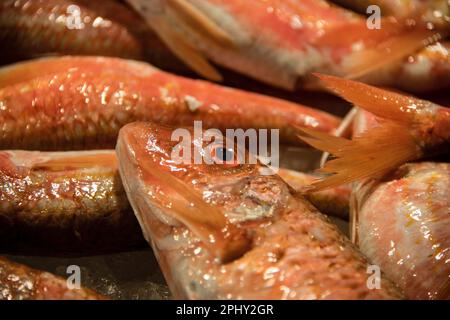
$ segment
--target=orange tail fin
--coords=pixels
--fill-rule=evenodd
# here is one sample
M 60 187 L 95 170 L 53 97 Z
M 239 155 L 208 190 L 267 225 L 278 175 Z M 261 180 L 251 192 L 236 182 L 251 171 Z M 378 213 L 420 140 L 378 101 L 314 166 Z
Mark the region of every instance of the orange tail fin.
M 366 75 L 383 67 L 389 66 L 427 46 L 446 37 L 441 32 L 431 31 L 426 29 L 418 29 L 416 30 L 406 31 L 402 34 L 390 37 L 372 48 L 357 52 L 348 57 L 344 65 L 344 72 L 347 79 L 356 79 Z
M 162 19 L 158 19 L 159 22 L 155 22 L 151 25 L 157 25 L 154 29 L 156 33 L 160 36 L 162 40 L 172 51 L 176 56 L 197 73 L 209 80 L 220 82 L 224 79 L 223 78 L 219 71 L 212 65 L 209 62 L 198 49 L 194 47 L 180 35 L 173 31 L 169 24 Z
M 221 46 L 226 47 L 233 48 L 235 44 L 233 38 L 214 22 L 206 15 L 199 10 L 188 1 L 184 0 L 169 0 L 167 3 L 168 5 L 183 22 L 192 29 L 202 34 L 205 38 L 209 39 L 214 42 Z
M 334 47 L 335 46 L 342 46 L 344 40 L 346 46 L 350 46 L 356 43 L 364 43 L 366 48 L 349 55 L 343 63 L 343 69 L 342 71 L 346 78 L 354 79 L 359 78 L 383 67 L 393 64 L 427 46 L 446 37 L 448 30 L 430 30 L 425 24 L 420 22 L 420 15 L 417 17 L 410 17 L 406 19 L 398 20 L 390 18 L 382 18 L 380 29 L 369 29 L 365 21 L 358 21 L 333 28 L 332 30 L 328 30 L 324 35 L 317 40 L 317 44 Z M 345 40 L 341 35 L 345 33 Z
M 154 7 L 153 11 L 146 8 L 145 1 L 139 0 L 128 0 L 129 4 L 146 19 L 147 23 L 158 35 L 161 39 L 177 57 L 193 70 L 207 79 L 214 81 L 221 82 L 223 78 L 219 71 L 212 65 L 198 47 L 189 41 L 183 36 L 183 32 L 193 32 L 224 48 L 233 48 L 235 45 L 232 37 L 222 28 L 200 10 L 186 0 L 169 0 L 161 2 L 161 6 L 165 6 L 159 13 Z M 173 21 L 184 31 L 180 32 L 174 25 Z
M 415 159 L 420 156 L 421 150 L 409 132 L 404 127 L 393 122 L 385 122 L 381 126 L 374 128 L 351 140 L 333 136 L 310 129 L 298 128 L 300 132 L 299 137 L 307 143 L 316 148 L 330 153 L 338 157 L 326 163 L 320 172 L 334 174 L 330 176 L 305 188 L 305 192 L 314 192 L 334 187 L 367 178 L 373 178 L 383 174 L 399 166 L 404 163 Z
M 420 123 L 426 121 L 425 115 L 433 113 L 437 105 L 427 101 L 381 89 L 359 82 L 322 74 L 314 74 L 324 83 L 327 88 L 356 106 L 362 108 L 378 117 L 396 121 L 401 123 L 408 124 Z

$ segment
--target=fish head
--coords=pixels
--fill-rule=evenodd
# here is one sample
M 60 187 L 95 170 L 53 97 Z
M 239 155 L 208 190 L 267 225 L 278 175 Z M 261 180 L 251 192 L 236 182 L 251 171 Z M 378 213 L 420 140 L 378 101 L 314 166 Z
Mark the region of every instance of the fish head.
M 122 128 L 119 135 L 117 149 L 120 171 L 127 193 L 144 230 L 152 227 L 146 223 L 149 217 L 158 219 L 166 224 L 175 226 L 184 225 L 204 242 L 212 244 L 216 252 L 220 242 L 225 241 L 241 254 L 243 249 L 249 247 L 252 238 L 246 233 L 245 226 L 254 223 L 268 222 L 286 202 L 290 194 L 290 188 L 275 174 L 270 175 L 267 167 L 260 163 L 246 163 L 239 160 L 239 155 L 244 155 L 244 159 L 250 159 L 249 153 L 240 147 L 226 148 L 225 138 L 211 142 L 206 135 L 196 136 L 195 129 L 183 128 L 184 132 L 189 137 L 183 142 L 173 139 L 175 128 L 149 123 L 133 123 Z M 195 156 L 197 152 L 202 155 L 201 159 Z M 232 251 L 231 256 L 235 257 L 236 253 Z M 204 142 L 206 147 L 199 148 Z M 226 252 L 230 248 L 223 248 Z

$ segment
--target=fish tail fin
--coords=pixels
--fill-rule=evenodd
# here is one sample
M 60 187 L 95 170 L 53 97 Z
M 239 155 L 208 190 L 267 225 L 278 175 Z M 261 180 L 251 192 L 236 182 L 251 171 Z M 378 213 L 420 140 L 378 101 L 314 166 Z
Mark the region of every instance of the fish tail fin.
M 159 11 L 155 10 L 148 10 L 148 8 L 142 6 L 140 1 L 136 0 L 127 0 L 146 20 L 148 24 L 158 35 L 161 39 L 176 56 L 197 73 L 210 80 L 220 82 L 224 79 L 218 70 L 211 64 L 200 50 L 183 36 L 182 32 L 194 33 L 207 40 L 224 48 L 233 48 L 235 44 L 233 38 L 222 28 L 218 25 L 209 17 L 186 0 L 168 0 L 163 3 Z M 181 33 L 177 29 L 182 31 Z
M 221 46 L 230 48 L 234 47 L 234 41 L 232 37 L 205 14 L 187 1 L 185 0 L 168 0 L 168 6 L 184 24 L 211 41 L 216 43 Z
M 154 29 L 161 39 L 174 54 L 177 57 L 193 70 L 205 78 L 212 81 L 222 82 L 223 78 L 219 71 L 204 57 L 202 53 L 193 46 L 184 38 L 173 30 L 172 29 L 167 22 L 162 19 L 158 19 L 158 23 L 155 22 L 151 25 L 157 25 Z
M 354 53 L 348 56 L 344 62 L 343 73 L 347 79 L 357 79 L 369 74 L 383 67 L 389 66 L 425 47 L 438 41 L 445 38 L 444 32 L 429 30 L 424 27 L 418 27 L 413 29 L 407 28 L 395 35 L 388 36 L 385 40 L 372 47 Z
M 328 89 L 356 106 L 365 110 L 373 114 L 378 117 L 391 120 L 405 124 L 409 124 L 420 121 L 420 111 L 430 107 L 432 103 L 427 101 L 421 100 L 411 96 L 408 96 L 397 93 L 372 86 L 359 82 L 342 78 L 320 74 L 315 74 Z
M 342 64 L 342 73 L 346 78 L 353 79 L 359 78 L 371 73 L 385 66 L 388 66 L 425 47 L 446 37 L 449 33 L 448 28 L 433 29 L 423 22 L 420 13 L 412 17 L 400 19 L 388 18 L 381 18 L 379 28 L 369 28 L 365 19 L 359 19 L 351 22 L 336 26 L 329 30 L 315 42 L 319 45 L 335 47 L 344 45 L 350 47 L 356 44 L 361 44 L 362 48 L 351 53 L 346 57 Z
M 331 175 L 323 180 L 314 183 L 304 190 L 307 192 L 315 192 L 367 178 L 375 178 L 408 161 L 414 160 L 420 151 L 414 139 L 404 127 L 392 122 L 385 121 L 379 126 L 367 131 L 351 140 L 332 136 L 309 129 L 299 129 L 299 138 L 314 147 L 333 154 L 336 158 L 327 162 L 320 171 Z
M 345 116 L 342 120 L 338 127 L 336 128 L 332 134 L 337 137 L 347 137 L 352 135 L 353 127 L 353 123 L 358 113 L 358 109 L 357 107 L 353 107 Z M 320 166 L 323 166 L 328 159 L 331 153 L 327 152 L 323 152 L 320 161 Z

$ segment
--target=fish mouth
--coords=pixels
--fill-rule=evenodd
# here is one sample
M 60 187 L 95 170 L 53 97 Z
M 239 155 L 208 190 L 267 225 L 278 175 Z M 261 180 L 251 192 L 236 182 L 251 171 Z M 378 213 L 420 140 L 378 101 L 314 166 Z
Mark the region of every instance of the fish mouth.
M 125 189 L 138 219 L 145 234 L 152 234 L 151 228 L 146 221 L 150 217 L 154 218 L 156 214 L 161 214 L 168 219 L 184 226 L 203 243 L 206 249 L 222 263 L 230 262 L 242 256 L 251 248 L 252 240 L 245 230 L 238 225 L 229 221 L 222 210 L 204 201 L 202 196 L 186 180 L 188 166 L 176 165 L 170 157 L 171 148 L 176 144 L 169 138 L 174 128 L 147 123 L 134 123 L 125 126 L 121 129 L 116 150 L 119 160 L 119 170 L 123 180 Z

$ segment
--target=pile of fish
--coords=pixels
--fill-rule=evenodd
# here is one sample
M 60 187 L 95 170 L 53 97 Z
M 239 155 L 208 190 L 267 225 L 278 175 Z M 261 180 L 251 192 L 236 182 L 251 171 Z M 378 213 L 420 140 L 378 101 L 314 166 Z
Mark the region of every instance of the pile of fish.
M 411 94 L 433 99 L 436 90 L 441 89 L 447 102 L 450 85 L 450 2 L 446 1 L 246 0 L 5 0 L 0 2 L 0 112 L 0 246 L 3 253 L 63 254 L 123 251 L 151 245 L 174 299 L 450 299 L 450 109 Z M 108 299 L 92 290 L 68 285 L 68 280 L 0 257 L 0 299 Z M 251 159 L 251 151 L 237 146 L 226 148 L 227 130 L 278 130 L 281 148 L 315 148 L 323 152 L 319 172 L 300 172 L 298 167 L 276 169 L 261 159 L 241 163 L 237 158 Z M 310 91 L 326 100 L 332 94 L 354 106 L 344 118 L 301 103 Z M 186 145 L 190 151 L 207 144 L 213 163 L 197 163 L 195 152 L 183 155 L 183 162 L 173 160 L 173 153 L 180 145 L 172 136 L 177 129 L 195 138 Z M 329 218 L 349 221 L 350 239 Z M 380 9 L 381 17 L 364 16 L 369 5 Z M 202 122 L 201 137 L 196 136 L 196 123 Z M 211 131 L 221 139 L 211 140 Z

